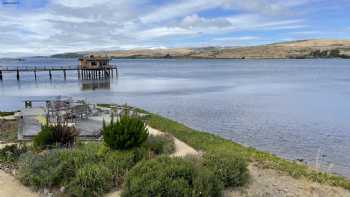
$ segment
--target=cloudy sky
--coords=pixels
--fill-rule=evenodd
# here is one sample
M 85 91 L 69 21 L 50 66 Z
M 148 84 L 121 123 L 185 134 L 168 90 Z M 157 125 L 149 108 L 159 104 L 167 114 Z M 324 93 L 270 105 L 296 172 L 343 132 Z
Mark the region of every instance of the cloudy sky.
M 45 55 L 73 51 L 148 48 L 194 47 L 207 46 L 236 46 L 255 45 L 289 40 L 317 38 L 350 39 L 350 0 L 344 0 L 0 0 L 0 57 L 35 55 Z

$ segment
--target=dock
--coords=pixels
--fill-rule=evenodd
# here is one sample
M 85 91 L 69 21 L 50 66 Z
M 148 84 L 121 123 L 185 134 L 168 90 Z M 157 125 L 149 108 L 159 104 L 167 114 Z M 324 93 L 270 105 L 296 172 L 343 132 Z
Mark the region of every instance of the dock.
M 4 77 L 6 73 L 16 73 L 16 79 L 20 81 L 21 75 L 24 72 L 32 72 L 34 78 L 36 81 L 38 77 L 37 73 L 40 72 L 47 72 L 47 73 L 49 77 L 51 81 L 52 79 L 52 73 L 55 72 L 62 72 L 62 77 L 66 80 L 67 76 L 67 72 L 72 71 L 76 71 L 79 79 L 89 79 L 93 80 L 108 79 L 114 76 L 113 72 L 117 77 L 118 71 L 117 65 L 110 65 L 102 67 L 94 68 L 83 68 L 79 65 L 75 65 L 77 66 L 34 66 L 12 67 L 6 67 L 0 66 L 0 81 L 4 80 L 5 77 Z

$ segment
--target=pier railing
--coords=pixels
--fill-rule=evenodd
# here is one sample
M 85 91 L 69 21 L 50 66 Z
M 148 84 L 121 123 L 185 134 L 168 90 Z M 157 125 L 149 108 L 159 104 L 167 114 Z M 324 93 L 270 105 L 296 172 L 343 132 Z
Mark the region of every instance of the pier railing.
M 7 71 L 11 72 L 18 71 L 24 72 L 43 71 L 50 71 L 48 70 L 54 71 L 73 70 L 83 70 L 85 69 L 81 69 L 79 65 L 58 66 L 25 66 L 9 67 L 1 66 L 0 64 L 0 71 L 6 72 Z M 99 67 L 90 69 L 86 69 L 88 70 L 113 69 L 117 69 L 117 65 L 108 65 L 110 66 Z
M 5 72 L 16 72 L 17 81 L 18 80 L 20 80 L 20 73 L 23 72 L 33 72 L 36 81 L 37 77 L 37 72 L 41 72 L 48 71 L 50 79 L 52 79 L 52 72 L 55 71 L 63 71 L 63 75 L 65 80 L 66 78 L 66 72 L 69 71 L 77 71 L 79 80 L 80 79 L 104 79 L 108 78 L 113 77 L 113 71 L 115 70 L 117 76 L 117 65 L 108 65 L 101 67 L 91 68 L 87 68 L 89 69 L 82 68 L 78 65 L 71 65 L 67 66 L 28 66 L 8 67 L 0 66 L 0 80 L 3 80 L 3 76 Z

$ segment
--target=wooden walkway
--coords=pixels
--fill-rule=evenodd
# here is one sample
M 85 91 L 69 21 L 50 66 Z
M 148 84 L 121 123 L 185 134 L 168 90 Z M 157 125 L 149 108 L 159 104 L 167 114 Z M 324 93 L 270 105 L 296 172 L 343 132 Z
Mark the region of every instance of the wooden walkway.
M 48 74 L 51 81 L 52 79 L 52 72 L 63 72 L 63 76 L 65 80 L 67 77 L 67 71 L 77 71 L 79 80 L 80 79 L 94 79 L 92 80 L 107 79 L 113 77 L 113 73 L 118 74 L 118 69 L 116 65 L 110 65 L 102 68 L 90 69 L 81 69 L 79 65 L 75 66 L 34 66 L 12 67 L 6 67 L 0 66 L 0 80 L 4 80 L 4 74 L 13 72 L 17 74 L 16 75 L 17 80 L 20 80 L 20 74 L 23 72 L 33 72 L 34 76 L 34 79 L 37 80 L 38 76 L 37 77 L 37 72 L 48 72 Z

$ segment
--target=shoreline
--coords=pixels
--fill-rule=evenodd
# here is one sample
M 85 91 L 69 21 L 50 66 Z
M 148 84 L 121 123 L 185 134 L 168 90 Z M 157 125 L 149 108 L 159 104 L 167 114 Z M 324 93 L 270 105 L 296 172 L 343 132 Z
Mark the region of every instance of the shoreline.
M 300 192 L 309 194 L 310 190 L 315 190 L 320 193 L 328 191 L 340 192 L 341 196 L 346 196 L 350 189 L 350 179 L 345 177 L 319 171 L 303 164 L 285 159 L 279 157 L 267 152 L 261 151 L 251 147 L 247 147 L 216 135 L 201 131 L 195 130 L 175 121 L 159 115 L 137 108 L 135 108 L 136 111 L 147 114 L 145 120 L 150 129 L 150 133 L 157 135 L 164 133 L 168 133 L 174 136 L 175 142 L 179 148 L 178 154 L 174 154 L 174 156 L 185 156 L 192 153 L 202 154 L 206 152 L 219 153 L 234 153 L 248 160 L 249 162 L 249 169 L 253 177 L 250 184 L 246 187 L 237 190 L 225 191 L 229 194 L 242 194 L 246 191 L 249 193 L 261 192 L 258 190 L 263 190 L 268 193 L 277 194 L 280 190 L 284 193 L 296 192 Z M 106 107 L 111 107 L 114 105 L 110 105 Z
M 193 129 L 183 124 L 157 114 L 152 113 L 139 108 L 134 108 L 139 112 L 147 114 L 146 122 L 150 127 L 160 131 L 172 134 L 177 139 L 193 148 L 195 150 L 201 152 L 237 152 L 251 162 L 256 163 L 259 167 L 276 170 L 287 173 L 290 176 L 294 178 L 304 178 L 310 181 L 333 186 L 339 186 L 350 190 L 350 181 L 349 177 L 327 172 L 322 172 L 310 166 L 303 163 L 286 159 L 265 151 L 258 150 L 252 147 L 243 145 L 214 134 Z M 107 107 L 113 107 L 113 104 L 107 104 Z
M 294 178 L 304 178 L 311 181 L 332 186 L 339 186 L 344 188 L 350 190 L 350 178 L 332 173 L 322 172 L 317 169 L 315 169 L 311 166 L 299 162 L 286 159 L 280 157 L 268 152 L 258 150 L 252 147 L 248 147 L 235 142 L 234 141 L 225 139 L 217 135 L 193 129 L 183 124 L 159 115 L 148 112 L 141 109 L 137 109 L 145 113 L 151 114 L 147 124 L 154 128 L 174 135 L 175 137 L 199 151 L 220 152 L 232 152 L 230 151 L 238 152 L 252 162 L 256 162 L 259 166 L 263 168 L 276 170 L 287 173 L 290 176 Z

